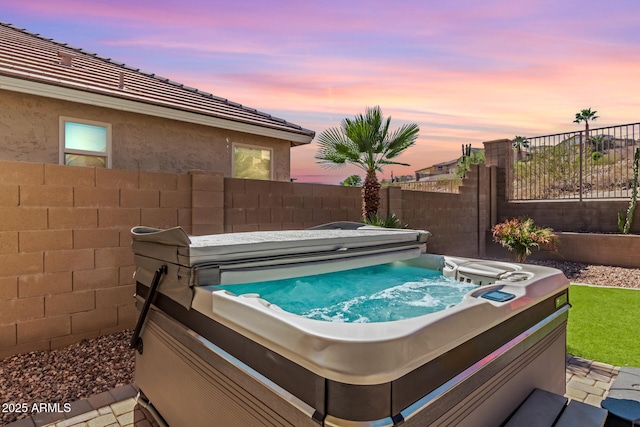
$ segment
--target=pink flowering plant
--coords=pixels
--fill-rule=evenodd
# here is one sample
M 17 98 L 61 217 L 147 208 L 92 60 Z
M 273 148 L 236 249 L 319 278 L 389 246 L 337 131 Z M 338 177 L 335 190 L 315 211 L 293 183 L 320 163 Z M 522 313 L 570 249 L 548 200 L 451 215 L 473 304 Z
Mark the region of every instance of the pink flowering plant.
M 532 249 L 540 249 L 556 251 L 559 243 L 558 237 L 551 228 L 541 228 L 535 225 L 533 220 L 529 218 L 515 218 L 495 225 L 492 229 L 493 240 L 499 243 L 508 249 L 511 254 L 512 259 L 520 263 L 524 263 L 527 257 L 532 253 Z

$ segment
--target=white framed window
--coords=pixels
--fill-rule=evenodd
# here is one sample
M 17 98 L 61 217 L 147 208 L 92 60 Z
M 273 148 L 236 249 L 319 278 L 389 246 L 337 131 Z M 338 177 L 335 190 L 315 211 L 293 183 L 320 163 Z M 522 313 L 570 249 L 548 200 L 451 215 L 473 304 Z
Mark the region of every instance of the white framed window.
M 65 165 L 97 167 L 111 168 L 112 164 L 111 137 L 111 125 L 112 124 L 60 116 L 60 136 L 59 163 Z
M 232 176 L 235 178 L 257 179 L 264 180 L 271 180 L 273 175 L 273 149 L 269 148 L 233 143 L 232 148 Z

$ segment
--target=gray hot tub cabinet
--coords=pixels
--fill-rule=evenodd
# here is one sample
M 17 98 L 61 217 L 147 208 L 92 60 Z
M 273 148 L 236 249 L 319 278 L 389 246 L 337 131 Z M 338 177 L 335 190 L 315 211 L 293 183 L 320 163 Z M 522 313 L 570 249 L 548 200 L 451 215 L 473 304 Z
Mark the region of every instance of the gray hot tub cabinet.
M 181 229 L 161 230 L 137 228 L 133 230 L 138 302 L 146 300 L 155 270 L 167 266 L 141 332 L 142 352 L 136 354 L 135 381 L 143 394 L 169 425 L 281 426 L 490 426 L 499 425 L 535 387 L 563 395 L 569 282 L 560 271 L 542 267 L 423 254 L 427 234 L 419 231 L 360 227 L 354 230 L 301 230 L 188 237 Z M 302 318 L 286 312 L 257 297 L 244 297 L 213 289 L 210 285 L 248 282 L 363 267 L 382 263 L 399 263 L 440 270 L 448 276 L 480 285 L 455 307 L 436 313 L 402 321 L 362 324 L 331 323 Z M 499 290 L 515 295 L 510 301 L 498 302 L 481 297 L 487 290 Z

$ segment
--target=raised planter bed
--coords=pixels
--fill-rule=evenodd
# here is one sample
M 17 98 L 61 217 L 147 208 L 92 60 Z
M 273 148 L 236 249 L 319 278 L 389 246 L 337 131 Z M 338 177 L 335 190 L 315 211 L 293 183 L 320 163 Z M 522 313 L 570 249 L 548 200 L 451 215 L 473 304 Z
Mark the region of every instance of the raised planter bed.
M 636 268 L 640 268 L 640 235 L 630 234 L 610 234 L 588 233 L 563 232 L 558 233 L 560 240 L 559 254 L 549 253 L 540 253 L 540 256 L 549 259 L 561 259 L 561 260 L 614 266 Z
M 640 268 L 640 235 L 634 234 L 594 233 L 557 232 L 560 239 L 560 245 L 557 253 L 542 251 L 534 251 L 530 259 L 548 259 L 623 267 L 634 268 Z M 495 257 L 509 257 L 508 251 L 492 241 L 490 233 L 487 234 L 487 255 Z

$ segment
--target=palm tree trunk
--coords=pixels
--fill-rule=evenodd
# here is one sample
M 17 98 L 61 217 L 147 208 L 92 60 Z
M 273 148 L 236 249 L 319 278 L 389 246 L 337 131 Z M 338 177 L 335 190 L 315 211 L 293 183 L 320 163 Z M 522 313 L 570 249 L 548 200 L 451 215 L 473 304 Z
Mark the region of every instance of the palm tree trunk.
M 377 179 L 375 170 L 371 171 L 368 171 L 361 191 L 362 199 L 362 214 L 363 218 L 368 218 L 369 216 L 377 214 L 380 204 L 380 185 Z
M 585 148 L 589 142 L 589 128 L 588 121 L 585 121 Z

